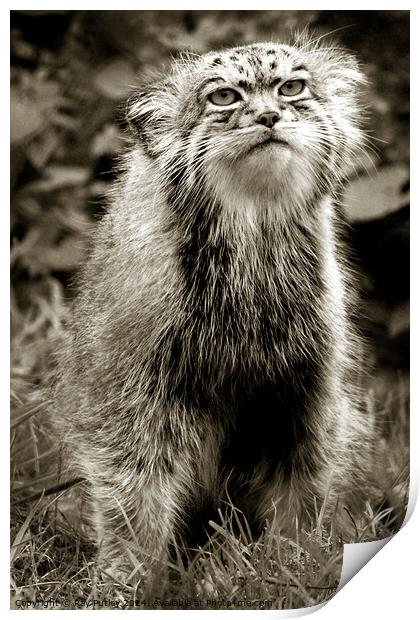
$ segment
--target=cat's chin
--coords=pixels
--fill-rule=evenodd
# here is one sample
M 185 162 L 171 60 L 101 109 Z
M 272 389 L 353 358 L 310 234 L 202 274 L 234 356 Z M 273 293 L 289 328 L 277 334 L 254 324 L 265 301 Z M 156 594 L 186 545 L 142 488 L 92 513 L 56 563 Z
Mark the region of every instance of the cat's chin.
M 285 143 L 270 141 L 271 142 L 259 145 L 246 153 L 243 157 L 238 158 L 235 163 L 237 174 L 241 176 L 245 184 L 255 187 L 275 187 L 284 183 L 284 177 L 290 170 L 293 165 L 293 152 L 290 147 Z
M 234 161 L 223 159 L 214 159 L 206 171 L 206 182 L 211 190 L 222 203 L 238 204 L 238 210 L 243 201 L 251 201 L 252 203 L 271 202 L 281 196 L 286 200 L 288 195 L 290 200 L 300 199 L 304 200 L 310 191 L 313 180 L 307 170 L 303 171 L 299 161 L 298 154 L 289 145 L 273 142 L 262 148 L 249 150 L 243 154 L 238 154 Z M 296 187 L 302 188 L 298 193 Z

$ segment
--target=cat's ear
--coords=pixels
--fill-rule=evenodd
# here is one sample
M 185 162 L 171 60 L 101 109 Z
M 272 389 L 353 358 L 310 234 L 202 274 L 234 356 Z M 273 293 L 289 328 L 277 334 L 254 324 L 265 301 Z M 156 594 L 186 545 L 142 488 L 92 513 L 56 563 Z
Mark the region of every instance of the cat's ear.
M 145 137 L 153 125 L 155 121 L 161 117 L 160 107 L 164 91 L 163 84 L 157 81 L 154 81 L 134 88 L 126 103 L 125 114 L 125 119 L 128 127 L 134 136 L 141 137 Z
M 170 76 L 157 73 L 151 75 L 148 80 L 133 88 L 132 92 L 127 101 L 125 112 L 125 118 L 129 128 L 134 135 L 146 139 L 156 139 L 155 136 L 159 135 L 161 130 L 166 127 L 168 122 L 172 122 L 178 106 L 178 95 L 173 81 Z

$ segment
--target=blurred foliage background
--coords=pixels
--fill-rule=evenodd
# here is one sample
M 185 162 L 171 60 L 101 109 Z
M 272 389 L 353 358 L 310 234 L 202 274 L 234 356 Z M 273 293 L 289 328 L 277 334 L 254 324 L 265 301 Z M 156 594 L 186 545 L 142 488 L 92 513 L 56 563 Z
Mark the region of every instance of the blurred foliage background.
M 48 375 L 51 351 L 64 329 L 68 308 L 66 301 L 73 296 L 72 280 L 86 254 L 90 232 L 106 209 L 105 194 L 114 175 L 113 162 L 127 143 L 123 120 L 123 104 L 129 88 L 151 68 L 165 67 L 178 52 L 187 48 L 199 52 L 261 40 L 288 40 L 290 32 L 307 27 L 318 35 L 333 32 L 333 37 L 358 56 L 371 83 L 365 96 L 371 113 L 368 125 L 374 150 L 362 165 L 359 177 L 350 183 L 344 202 L 352 227 L 350 232 L 354 255 L 362 273 L 363 304 L 361 326 L 373 343 L 377 368 L 385 379 L 408 370 L 409 235 L 408 230 L 409 11 L 11 11 L 11 75 L 12 249 L 12 394 L 19 408 L 24 401 L 32 401 Z

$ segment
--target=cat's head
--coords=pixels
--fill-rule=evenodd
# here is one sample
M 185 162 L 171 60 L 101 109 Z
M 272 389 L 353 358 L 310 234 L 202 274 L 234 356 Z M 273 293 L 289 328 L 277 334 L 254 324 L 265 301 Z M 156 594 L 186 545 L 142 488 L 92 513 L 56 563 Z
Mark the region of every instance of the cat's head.
M 228 193 L 259 197 L 295 192 L 299 199 L 305 199 L 315 192 L 321 194 L 334 190 L 361 152 L 363 140 L 360 124 L 359 92 L 363 77 L 354 58 L 337 47 L 307 40 L 293 46 L 267 43 L 238 47 L 200 56 L 186 55 L 175 62 L 167 75 L 133 94 L 128 109 L 128 119 L 152 159 L 175 178 L 180 177 L 192 188 L 198 180 L 205 183 L 221 197 Z

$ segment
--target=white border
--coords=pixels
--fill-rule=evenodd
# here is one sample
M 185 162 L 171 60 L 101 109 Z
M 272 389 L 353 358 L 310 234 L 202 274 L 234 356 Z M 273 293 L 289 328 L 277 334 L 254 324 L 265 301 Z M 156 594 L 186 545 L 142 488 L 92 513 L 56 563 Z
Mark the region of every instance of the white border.
M 378 617 L 385 620 L 398 616 L 408 619 L 414 617 L 414 610 L 419 608 L 418 567 L 418 545 L 420 526 L 420 515 L 418 507 L 403 529 L 335 596 L 317 613 L 319 618 L 344 620 L 356 617 Z M 9 79 L 9 10 L 22 9 L 22 5 L 11 5 L 0 13 L 0 55 L 3 89 L 1 117 L 5 127 L 1 163 L 2 186 L 5 195 L 1 207 L 2 226 L 0 230 L 4 237 L 0 246 L 1 260 L 0 274 L 3 291 L 8 291 L 9 240 L 8 236 L 9 224 L 7 215 L 8 211 L 9 164 L 8 121 L 10 114 L 6 83 Z M 74 5 L 71 9 L 108 10 L 172 10 L 201 9 L 255 10 L 255 4 L 236 0 L 229 3 L 216 1 L 208 4 L 196 2 L 173 3 L 156 1 L 152 4 L 120 1 L 117 6 L 108 2 L 89 2 Z M 417 363 L 412 367 L 411 468 L 412 490 L 410 499 L 412 504 L 417 493 L 419 465 L 418 449 L 420 433 Z M 3 354 L 1 380 L 2 412 L 7 418 L 9 385 L 8 336 L 8 307 L 3 293 L 2 313 L 1 348 Z M 9 611 L 9 591 L 8 587 L 9 511 L 5 508 L 0 512 L 2 541 L 5 546 L 1 574 L 1 609 L 9 613 L 19 613 Z M 397 8 L 395 2 L 352 2 L 348 10 L 393 10 Z M 9 449 L 7 432 L 2 432 L 3 456 L 2 479 L 5 484 L 2 498 L 8 498 L 8 455 Z M 418 56 L 417 41 L 419 35 L 417 10 L 411 9 L 413 66 L 417 67 Z M 293 1 L 293 9 L 304 10 L 337 10 L 336 2 L 322 2 L 317 4 Z M 60 8 L 69 8 L 69 4 L 54 2 L 24 2 L 24 8 L 35 10 L 48 10 Z M 417 206 L 413 211 L 412 239 L 418 240 L 418 200 L 416 182 L 412 192 L 412 203 Z M 209 618 L 223 614 L 240 617 L 245 612 L 225 611 L 216 612 L 212 611 L 199 612 L 189 611 L 191 618 L 203 613 Z M 289 611 L 253 612 L 253 618 L 279 614 L 283 617 L 302 615 L 302 609 L 300 613 Z M 158 618 L 165 614 L 184 614 L 184 611 L 140 611 L 142 618 Z M 412 285 L 412 317 L 418 316 L 418 288 L 413 280 Z M 412 265 L 419 265 L 418 243 L 412 242 Z M 413 351 L 419 342 L 419 333 L 415 320 L 412 329 Z M 279 10 L 279 3 L 267 2 L 262 10 Z M 417 136 L 418 123 L 413 113 L 412 126 L 412 136 Z M 418 92 L 413 95 L 412 110 L 419 110 Z M 411 6 L 404 2 L 398 10 L 410 10 Z M 418 159 L 413 148 L 414 170 Z M 78 613 L 64 610 L 63 615 Z M 45 611 L 33 611 L 36 615 Z
M 119 2 L 95 1 L 90 0 L 89 2 L 77 3 L 73 4 L 47 1 L 37 2 L 11 3 L 16 5 L 8 8 L 18 10 L 56 10 L 60 9 L 83 10 L 201 10 L 319 10 L 328 10 L 337 11 L 337 3 L 332 1 L 316 3 L 303 2 L 295 1 L 286 6 L 279 6 L 278 2 L 268 1 L 262 6 L 257 7 L 255 2 L 243 0 L 231 0 L 228 4 L 222 1 L 206 2 L 194 1 L 177 3 L 168 1 L 144 2 L 140 3 L 133 0 L 129 1 L 123 0 Z M 413 7 L 407 2 L 398 7 L 396 1 L 378 2 L 364 2 L 357 0 L 350 3 L 347 8 L 340 5 L 339 10 L 409 10 Z

